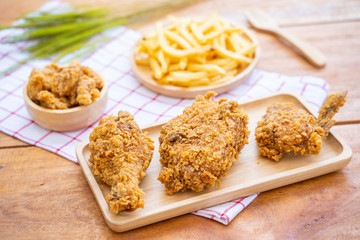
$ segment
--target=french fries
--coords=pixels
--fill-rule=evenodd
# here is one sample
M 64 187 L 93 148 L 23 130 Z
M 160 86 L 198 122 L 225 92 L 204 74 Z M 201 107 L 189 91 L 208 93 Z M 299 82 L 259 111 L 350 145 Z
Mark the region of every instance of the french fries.
M 171 24 L 165 28 L 159 21 L 156 25 L 156 32 L 146 36 L 138 42 L 134 57 L 136 64 L 149 66 L 151 70 L 153 78 L 160 83 L 184 87 L 188 87 L 219 84 L 230 80 L 246 68 L 251 63 L 254 58 L 258 44 L 253 42 L 243 31 L 243 29 L 232 26 L 223 19 L 216 15 L 212 15 L 203 20 L 196 20 L 183 18 L 169 17 Z

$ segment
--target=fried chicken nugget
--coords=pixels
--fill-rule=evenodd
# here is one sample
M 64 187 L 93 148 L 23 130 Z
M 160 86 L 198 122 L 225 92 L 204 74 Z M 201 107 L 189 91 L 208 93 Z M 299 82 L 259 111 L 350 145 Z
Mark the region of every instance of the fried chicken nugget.
M 103 87 L 104 83 L 101 77 L 94 71 L 87 67 L 81 66 L 79 61 L 75 60 L 70 64 L 65 66 L 60 66 L 55 63 L 50 64 L 41 70 L 33 69 L 27 85 L 27 91 L 28 95 L 33 102 L 43 107 L 51 109 L 65 109 L 84 105 L 88 105 L 92 103 L 101 96 L 100 92 Z
M 59 70 L 55 76 L 54 74 L 54 81 L 52 81 L 51 86 L 51 92 L 61 97 L 70 95 L 71 90 L 75 88 L 80 78 L 81 74 L 81 66 L 79 61 L 75 60 L 72 63 L 65 67 L 59 68 Z
M 321 108 L 318 119 L 311 115 L 306 111 L 297 107 L 290 103 L 275 104 L 267 108 L 266 114 L 263 116 L 262 121 L 259 121 L 255 131 L 256 140 L 259 146 L 259 150 L 261 155 L 277 161 L 282 158 L 284 153 L 291 153 L 304 155 L 307 154 L 318 154 L 321 150 L 322 144 L 322 140 L 326 139 L 331 127 L 335 124 L 335 120 L 331 120 L 340 107 L 344 105 L 347 92 L 341 92 L 330 95 Z
M 89 160 L 93 165 L 92 173 L 100 180 L 112 187 L 110 193 L 106 196 L 106 200 L 109 206 L 111 213 L 116 214 L 122 211 L 133 211 L 144 206 L 144 192 L 139 187 L 140 180 L 145 176 L 145 172 L 151 161 L 154 148 L 153 142 L 146 134 L 141 131 L 130 113 L 123 111 L 119 111 L 118 116 L 107 116 L 100 120 L 99 124 L 90 135 L 90 149 L 91 155 Z
M 50 109 L 67 109 L 68 107 L 66 100 L 67 99 L 62 98 L 58 98 L 52 93 L 48 91 L 41 91 L 37 93 L 37 99 L 39 102 L 40 106 Z
M 85 74 L 84 76 L 80 77 L 76 91 L 76 101 L 81 105 L 87 105 L 92 103 L 94 99 L 99 98 L 101 94 L 99 90 L 95 87 L 96 83 L 94 79 L 86 76 Z
M 180 191 L 182 192 L 189 189 L 196 192 L 202 191 L 206 187 L 213 187 L 217 182 L 220 186 L 219 178 L 225 176 L 228 170 L 237 159 L 241 150 L 247 142 L 249 132 L 247 127 L 248 121 L 248 115 L 242 111 L 237 102 L 222 99 L 218 102 L 210 98 L 217 94 L 214 92 L 209 92 L 203 96 L 197 96 L 196 101 L 190 106 L 186 107 L 182 114 L 171 120 L 162 127 L 161 134 L 159 138 L 160 145 L 159 149 L 160 153 L 160 161 L 163 167 L 157 179 L 165 185 L 166 193 L 170 195 Z

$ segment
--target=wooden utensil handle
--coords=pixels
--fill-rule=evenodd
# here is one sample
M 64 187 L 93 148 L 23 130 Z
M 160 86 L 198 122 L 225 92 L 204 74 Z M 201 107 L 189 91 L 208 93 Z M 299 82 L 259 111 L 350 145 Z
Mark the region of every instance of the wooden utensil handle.
M 354 124 L 358 124 L 360 123 L 360 119 L 355 119 L 351 120 L 343 120 L 337 121 L 336 120 L 335 125 L 341 125 Z
M 277 29 L 275 33 L 279 36 L 285 40 L 295 48 L 312 64 L 317 67 L 324 67 L 326 64 L 326 57 L 318 50 L 309 44 L 290 34 L 280 29 Z

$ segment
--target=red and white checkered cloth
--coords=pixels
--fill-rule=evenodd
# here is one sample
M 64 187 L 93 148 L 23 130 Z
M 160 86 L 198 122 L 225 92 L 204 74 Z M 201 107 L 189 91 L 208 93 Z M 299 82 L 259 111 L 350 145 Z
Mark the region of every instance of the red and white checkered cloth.
M 150 91 L 137 81 L 131 69 L 129 62 L 130 51 L 135 42 L 140 38 L 140 34 L 124 27 L 118 27 L 106 31 L 102 34 L 111 37 L 110 41 L 100 47 L 90 55 L 81 60 L 82 64 L 100 72 L 107 81 L 109 86 L 109 99 L 103 116 L 116 113 L 120 110 L 126 110 L 133 114 L 140 127 L 157 121 L 167 120 L 181 113 L 185 106 L 189 105 L 195 100 L 189 99 L 170 98 Z M 75 154 L 75 146 L 80 142 L 87 139 L 90 133 L 97 124 L 96 123 L 86 128 L 70 132 L 58 132 L 50 131 L 39 126 L 31 119 L 25 107 L 22 90 L 33 68 L 41 69 L 51 63 L 51 59 L 30 61 L 0 79 L 0 131 L 31 144 L 58 154 L 72 161 L 77 162 Z M 236 101 L 256 98 L 282 90 L 290 90 L 298 93 L 311 104 L 314 109 L 319 110 L 328 93 L 329 86 L 323 79 L 312 77 L 291 77 L 276 73 L 268 72 L 256 69 L 247 81 L 228 92 L 221 94 L 221 97 Z M 253 200 L 257 197 L 258 193 L 254 195 L 242 198 L 212 207 L 192 212 L 194 214 L 218 221 L 226 225 Z M 0 73 L 28 56 L 19 51 L 30 43 L 25 42 L 17 44 L 0 44 Z M 51 9 L 64 3 L 60 1 L 52 1 L 45 4 L 42 9 Z M 10 30 L 1 30 L 0 39 L 8 35 Z

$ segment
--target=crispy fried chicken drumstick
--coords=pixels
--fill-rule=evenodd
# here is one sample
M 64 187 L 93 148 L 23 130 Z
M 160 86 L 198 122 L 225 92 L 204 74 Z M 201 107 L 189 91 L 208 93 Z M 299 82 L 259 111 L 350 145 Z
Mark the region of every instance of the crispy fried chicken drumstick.
M 248 121 L 248 117 L 235 101 L 229 101 L 222 99 L 218 102 L 210 98 L 217 94 L 213 92 L 209 92 L 204 96 L 197 96 L 196 101 L 190 106 L 186 107 L 182 114 L 171 120 L 162 127 L 161 134 L 159 138 L 160 145 L 159 149 L 160 153 L 160 161 L 163 166 L 158 178 L 165 186 L 167 194 L 171 195 L 177 192 L 182 192 L 189 189 L 197 192 L 201 191 L 206 187 L 213 187 L 217 182 L 220 186 L 219 178 L 225 176 L 228 170 L 237 159 L 241 150 L 247 142 L 249 132 L 247 127 Z
M 344 105 L 347 92 L 341 92 L 330 95 L 321 108 L 317 119 L 304 110 L 297 107 L 290 103 L 275 104 L 267 108 L 267 112 L 257 126 L 255 134 L 259 147 L 260 154 L 276 161 L 282 158 L 283 154 L 291 152 L 302 155 L 309 154 L 317 154 L 320 152 L 322 144 L 322 140 L 326 138 L 329 133 L 331 127 L 335 124 L 335 120 L 331 120 L 340 107 Z
M 119 111 L 118 116 L 107 116 L 100 120 L 99 124 L 90 135 L 90 153 L 91 151 L 90 161 L 93 165 L 92 173 L 100 180 L 112 187 L 110 193 L 106 196 L 106 200 L 109 206 L 111 213 L 116 214 L 122 211 L 131 211 L 144 206 L 143 190 L 139 188 L 140 179 L 145 176 L 145 172 L 151 161 L 154 147 L 153 142 L 146 134 L 141 131 L 130 113 L 123 111 Z

